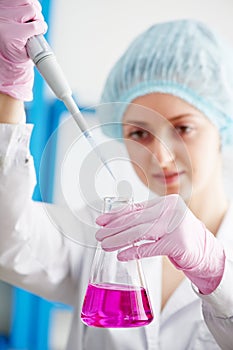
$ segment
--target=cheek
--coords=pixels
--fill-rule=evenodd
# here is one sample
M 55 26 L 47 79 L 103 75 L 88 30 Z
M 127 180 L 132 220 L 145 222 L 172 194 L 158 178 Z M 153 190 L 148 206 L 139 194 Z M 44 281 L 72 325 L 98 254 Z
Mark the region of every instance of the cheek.
M 144 168 L 137 163 L 136 165 L 136 163 L 132 163 L 133 168 L 136 174 L 140 180 L 144 185 L 148 187 L 148 182 L 149 184 L 147 173 Z
M 209 182 L 214 181 L 215 177 L 218 176 L 218 169 L 221 162 L 221 158 L 220 154 L 219 145 L 213 142 L 208 145 L 203 143 L 203 147 L 193 149 L 190 151 L 191 157 L 191 169 L 192 175 L 193 185 L 198 185 L 205 184 Z
M 218 160 L 218 156 L 217 158 L 216 155 L 212 154 L 206 155 L 207 154 L 203 154 L 202 157 L 196 157 L 193 162 L 193 174 L 199 174 L 199 176 L 203 178 L 204 177 L 211 174 L 216 168 Z
M 131 161 L 140 165 L 146 166 L 144 165 L 147 164 L 151 156 L 151 154 L 150 150 L 146 147 L 135 141 L 129 140 L 125 140 L 125 144 Z
M 148 178 L 148 173 L 151 167 L 151 152 L 145 147 L 141 145 L 134 141 L 125 141 L 125 143 L 131 163 L 137 175 L 143 183 L 147 185 L 148 183 L 147 176 Z

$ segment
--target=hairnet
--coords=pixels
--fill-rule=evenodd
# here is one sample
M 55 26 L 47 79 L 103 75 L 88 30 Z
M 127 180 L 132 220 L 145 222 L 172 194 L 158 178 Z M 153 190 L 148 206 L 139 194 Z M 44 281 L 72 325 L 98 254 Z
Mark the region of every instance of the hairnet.
M 233 51 L 231 47 L 202 23 L 194 20 L 177 20 L 173 21 L 155 24 L 137 37 L 131 44 L 123 55 L 116 63 L 108 76 L 101 98 L 101 104 L 117 101 L 108 108 L 101 110 L 99 117 L 104 133 L 113 138 L 122 138 L 121 119 L 128 104 L 137 97 L 156 92 L 172 94 L 183 99 L 198 109 L 210 119 L 217 127 L 221 135 L 223 144 L 229 143 L 231 138 L 233 119 Z

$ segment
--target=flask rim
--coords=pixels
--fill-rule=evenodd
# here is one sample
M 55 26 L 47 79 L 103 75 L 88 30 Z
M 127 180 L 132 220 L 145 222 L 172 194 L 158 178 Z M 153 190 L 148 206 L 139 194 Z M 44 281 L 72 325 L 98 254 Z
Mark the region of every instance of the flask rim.
M 114 204 L 118 204 L 120 210 L 121 204 L 123 205 L 125 205 L 123 204 L 131 206 L 133 203 L 133 198 L 131 197 L 125 197 L 121 196 L 117 197 L 111 196 L 106 196 L 108 197 L 104 197 L 104 201 L 103 212 L 106 213 L 107 213 L 113 209 L 114 205 Z

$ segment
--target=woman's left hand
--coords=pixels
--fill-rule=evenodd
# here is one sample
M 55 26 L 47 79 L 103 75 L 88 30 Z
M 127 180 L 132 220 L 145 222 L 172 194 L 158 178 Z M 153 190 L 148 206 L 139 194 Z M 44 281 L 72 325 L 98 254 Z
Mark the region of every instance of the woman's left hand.
M 119 260 L 125 261 L 133 259 L 162 255 L 166 255 L 175 266 L 177 268 L 182 270 L 185 274 L 198 288 L 201 293 L 205 294 L 209 294 L 217 287 L 221 280 L 224 270 L 225 256 L 223 248 L 218 240 L 207 229 L 201 221 L 197 219 L 184 203 L 180 196 L 174 194 L 140 204 L 135 204 L 131 210 L 114 212 L 101 215 L 96 221 L 102 228 L 97 231 L 96 236 L 97 240 L 101 241 L 102 248 L 107 251 L 111 251 L 121 249 L 118 255 Z

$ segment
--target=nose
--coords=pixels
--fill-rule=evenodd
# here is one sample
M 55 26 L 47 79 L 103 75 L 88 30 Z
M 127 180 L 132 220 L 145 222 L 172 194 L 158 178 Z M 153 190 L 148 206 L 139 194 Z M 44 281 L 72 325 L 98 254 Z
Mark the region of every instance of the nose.
M 152 158 L 155 163 L 160 165 L 161 168 L 165 168 L 166 167 L 171 163 L 173 162 L 175 158 L 174 151 L 171 144 L 167 141 L 156 136 L 155 136 L 153 141 L 152 150 L 151 148 L 152 154 Z

